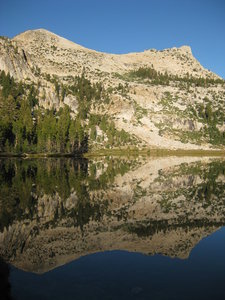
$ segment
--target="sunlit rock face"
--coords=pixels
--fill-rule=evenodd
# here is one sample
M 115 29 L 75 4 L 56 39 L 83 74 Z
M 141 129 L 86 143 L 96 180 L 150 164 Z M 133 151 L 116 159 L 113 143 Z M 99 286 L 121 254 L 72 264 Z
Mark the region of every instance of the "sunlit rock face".
M 59 159 L 39 160 L 0 160 L 1 167 L 0 226 L 0 255 L 6 260 L 21 269 L 34 272 L 42 273 L 85 255 L 100 251 L 120 249 L 130 251 L 135 251 L 151 255 L 158 253 L 172 257 L 188 258 L 190 252 L 201 239 L 210 234 L 225 224 L 225 204 L 224 177 L 225 163 L 223 159 L 191 157 L 115 158 L 112 157 L 89 161 L 85 159 L 79 161 Z
M 224 106 L 225 98 L 224 89 L 225 83 L 219 76 L 206 69 L 196 60 L 189 46 L 175 47 L 159 51 L 151 49 L 138 53 L 131 53 L 119 55 L 99 52 L 81 46 L 55 34 L 43 29 L 25 31 L 12 39 L 0 37 L 0 69 L 13 76 L 16 80 L 28 84 L 33 84 L 37 90 L 38 101 L 41 108 L 58 110 L 65 105 L 69 106 L 74 117 L 79 113 L 79 101 L 71 90 L 76 76 L 84 76 L 93 84 L 100 84 L 105 92 L 101 99 L 91 99 L 89 114 L 107 115 L 109 120 L 114 122 L 117 130 L 123 130 L 133 138 L 132 146 L 174 149 L 224 149 L 224 144 L 221 137 L 224 131 Z M 167 74 L 171 79 L 162 80 L 159 75 L 156 80 L 144 76 L 135 77 L 133 72 L 143 68 L 152 69 L 159 74 Z M 100 133 L 96 125 L 97 134 L 99 138 L 99 142 L 93 141 L 93 147 L 100 148 L 106 146 L 106 141 Z M 67 89 L 66 96 L 61 97 L 63 85 Z M 55 85 L 57 81 L 61 93 L 56 91 Z M 210 111 L 210 117 L 206 118 L 209 113 L 206 111 Z

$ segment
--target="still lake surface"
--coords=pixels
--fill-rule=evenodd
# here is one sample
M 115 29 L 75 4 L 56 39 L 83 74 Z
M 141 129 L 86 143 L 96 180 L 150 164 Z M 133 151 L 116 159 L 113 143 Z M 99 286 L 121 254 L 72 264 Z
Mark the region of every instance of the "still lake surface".
M 11 294 L 15 300 L 32 299 L 140 299 L 211 299 L 225 300 L 225 162 L 224 158 L 196 157 L 100 157 L 80 160 L 59 158 L 43 159 L 0 159 L 0 257 L 10 265 Z

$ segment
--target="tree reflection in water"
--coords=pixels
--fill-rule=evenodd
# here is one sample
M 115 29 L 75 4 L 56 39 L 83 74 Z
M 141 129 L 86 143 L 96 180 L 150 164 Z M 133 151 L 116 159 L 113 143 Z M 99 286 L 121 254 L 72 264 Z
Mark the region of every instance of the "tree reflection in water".
M 0 159 L 0 254 L 5 260 L 22 269 L 34 272 L 44 272 L 84 255 L 100 251 L 118 249 L 152 254 L 159 253 L 173 257 L 187 258 L 193 248 L 203 237 L 208 235 L 225 224 L 225 194 L 224 185 L 225 163 L 223 159 L 218 159 L 190 157 L 156 157 L 128 158 L 103 157 L 96 159 L 88 160 L 84 158 L 79 160 L 69 159 Z

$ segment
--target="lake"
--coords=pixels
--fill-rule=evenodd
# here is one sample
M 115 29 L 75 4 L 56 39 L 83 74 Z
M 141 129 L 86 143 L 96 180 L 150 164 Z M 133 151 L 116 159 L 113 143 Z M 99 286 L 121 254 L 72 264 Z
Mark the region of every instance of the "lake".
M 181 157 L 171 156 L 115 157 L 111 156 L 87 159 L 57 158 L 28 159 L 8 158 L 0 159 L 0 256 L 10 267 L 9 279 L 11 286 L 11 294 L 14 300 L 39 299 L 99 299 L 176 299 L 221 300 L 225 298 L 225 159 L 218 157 Z M 2 283 L 0 289 L 3 296 Z

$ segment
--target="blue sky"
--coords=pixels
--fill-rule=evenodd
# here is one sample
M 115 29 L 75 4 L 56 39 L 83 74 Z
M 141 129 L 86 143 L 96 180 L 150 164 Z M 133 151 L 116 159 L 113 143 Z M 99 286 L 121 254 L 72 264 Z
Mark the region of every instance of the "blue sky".
M 21 32 L 31 29 L 44 28 L 73 41 L 86 47 L 100 51 L 112 53 L 124 53 L 140 51 L 151 48 L 160 49 L 184 45 L 190 45 L 194 55 L 200 62 L 205 67 L 225 78 L 225 0 L 103 0 L 0 0 L 0 35 L 12 37 Z

